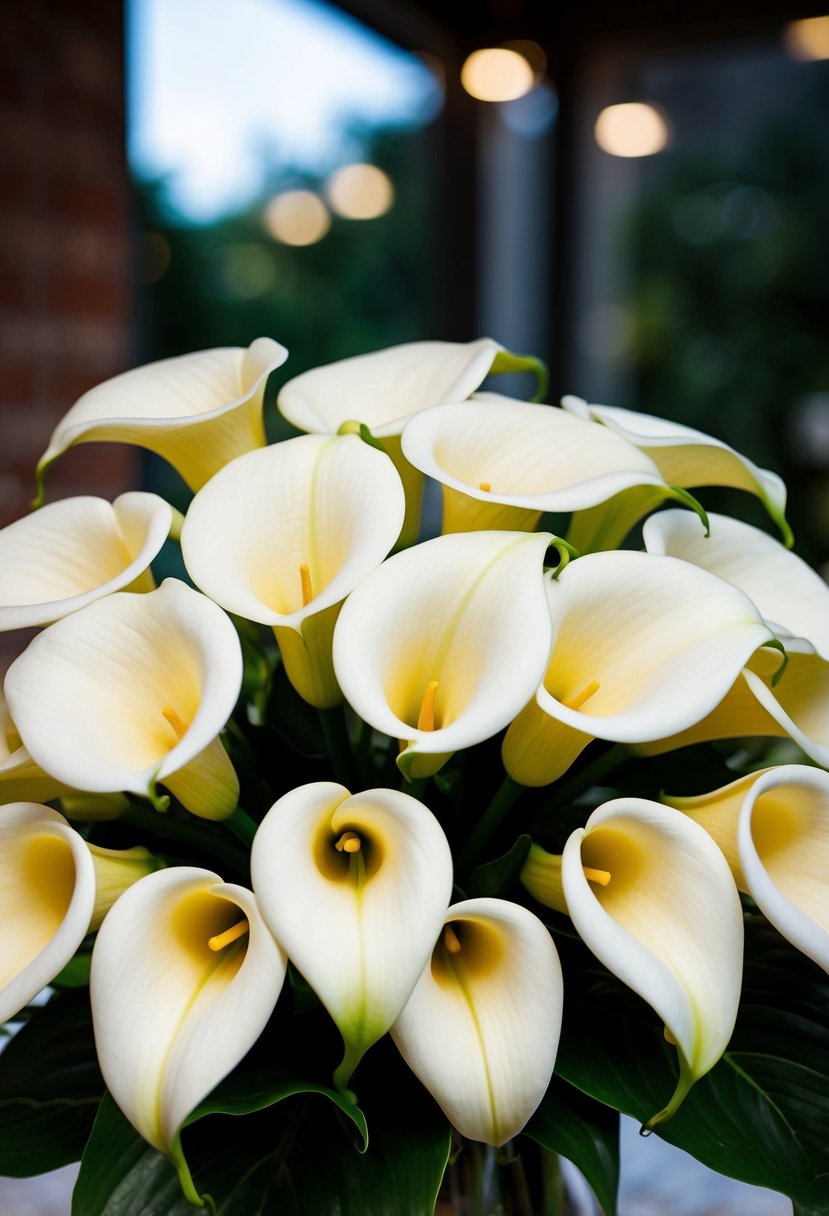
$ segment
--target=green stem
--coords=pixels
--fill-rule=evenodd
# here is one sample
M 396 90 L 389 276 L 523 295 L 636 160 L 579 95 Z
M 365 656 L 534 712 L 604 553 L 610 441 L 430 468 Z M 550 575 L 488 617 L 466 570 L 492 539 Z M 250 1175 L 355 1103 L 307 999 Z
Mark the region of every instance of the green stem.
M 543 1216 L 564 1216 L 566 1209 L 566 1193 L 558 1154 L 542 1150 Z
M 506 776 L 487 808 L 470 835 L 460 855 L 458 863 L 458 872 L 463 873 L 468 871 L 477 859 L 481 851 L 526 787 Z
M 119 821 L 148 832 L 157 837 L 176 841 L 196 848 L 200 851 L 220 855 L 227 851 L 227 841 L 223 834 L 216 832 L 214 821 L 199 820 L 194 817 L 192 822 L 183 822 L 145 807 L 133 805 L 129 810 L 119 817 Z
M 252 843 L 259 826 L 238 804 L 231 815 L 222 821 L 234 834 L 241 842 L 249 847 Z
M 329 709 L 319 709 L 318 713 L 326 748 L 336 779 L 353 791 L 358 779 L 343 707 L 339 705 Z

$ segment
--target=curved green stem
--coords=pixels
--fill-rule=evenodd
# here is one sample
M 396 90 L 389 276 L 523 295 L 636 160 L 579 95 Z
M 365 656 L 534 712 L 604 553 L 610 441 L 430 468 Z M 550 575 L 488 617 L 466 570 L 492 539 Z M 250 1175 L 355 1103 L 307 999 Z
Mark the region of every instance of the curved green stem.
M 336 779 L 353 791 L 358 779 L 355 763 L 342 704 L 329 709 L 319 709 L 318 713 L 326 748 Z
M 526 787 L 515 781 L 510 776 L 505 776 L 504 780 L 487 808 L 470 835 L 461 852 L 458 863 L 458 872 L 463 873 L 469 870 L 477 859 L 481 851 Z
M 251 846 L 259 825 L 238 805 L 229 817 L 222 821 L 244 845 Z

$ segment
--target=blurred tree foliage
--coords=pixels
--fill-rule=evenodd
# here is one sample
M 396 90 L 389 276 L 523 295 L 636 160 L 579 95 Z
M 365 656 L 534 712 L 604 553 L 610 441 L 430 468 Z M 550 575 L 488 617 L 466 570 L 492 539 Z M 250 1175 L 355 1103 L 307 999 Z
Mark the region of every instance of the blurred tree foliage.
M 666 158 L 661 178 L 642 197 L 628 217 L 624 239 L 634 268 L 628 310 L 631 326 L 627 354 L 637 378 L 637 408 L 687 422 L 728 442 L 764 467 L 775 468 L 792 488 L 790 515 L 799 551 L 817 561 L 829 558 L 829 150 L 829 126 L 780 120 L 723 163 Z M 747 517 L 745 495 L 734 511 Z M 721 510 L 734 502 L 722 497 Z

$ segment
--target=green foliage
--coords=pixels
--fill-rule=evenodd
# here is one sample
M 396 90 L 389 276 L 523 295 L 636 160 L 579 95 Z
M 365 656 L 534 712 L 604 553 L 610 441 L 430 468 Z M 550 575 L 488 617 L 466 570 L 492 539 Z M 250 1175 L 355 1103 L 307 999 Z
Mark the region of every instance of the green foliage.
M 0 1175 L 24 1177 L 50 1171 L 78 1159 L 89 1134 L 104 1088 L 94 1048 L 88 993 L 85 989 L 54 996 L 45 1007 L 30 1010 L 28 1021 L 3 1050 L 0 1072 Z
M 812 962 L 793 950 L 758 916 L 748 916 L 744 987 L 736 1029 L 725 1055 L 709 1074 L 696 1083 L 673 1120 L 660 1126 L 657 1133 L 720 1173 L 785 1193 L 806 1211 L 829 1212 L 829 1000 L 829 979 Z M 664 1105 L 677 1080 L 676 1052 L 665 1040 L 660 1023 L 644 1004 L 612 978 L 577 942 L 560 940 L 568 982 L 564 1027 L 556 1070 L 581 1091 L 644 1122 Z

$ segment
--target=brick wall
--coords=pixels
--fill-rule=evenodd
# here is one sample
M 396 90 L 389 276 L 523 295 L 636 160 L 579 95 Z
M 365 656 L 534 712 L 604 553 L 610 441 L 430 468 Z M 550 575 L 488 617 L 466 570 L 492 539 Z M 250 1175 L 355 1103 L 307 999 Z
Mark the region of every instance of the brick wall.
M 0 0 L 0 305 L 0 526 L 26 513 L 34 490 L 33 469 L 57 421 L 86 389 L 133 364 L 133 244 L 130 190 L 125 157 L 123 14 L 119 0 L 85 0 L 81 5 L 59 0 Z M 47 501 L 81 492 L 111 497 L 138 482 L 138 452 L 125 446 L 89 444 L 68 453 L 47 474 Z M 18 648 L 21 639 L 0 638 L 0 662 Z

